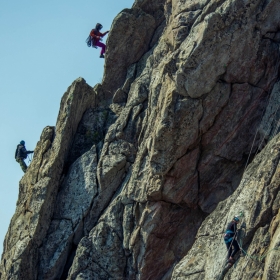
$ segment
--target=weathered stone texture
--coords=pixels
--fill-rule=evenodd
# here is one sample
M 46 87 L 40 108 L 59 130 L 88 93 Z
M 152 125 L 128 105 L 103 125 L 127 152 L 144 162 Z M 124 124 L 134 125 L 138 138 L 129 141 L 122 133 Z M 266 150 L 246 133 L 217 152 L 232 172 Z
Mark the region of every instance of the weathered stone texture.
M 13 217 L 4 243 L 4 252 L 2 256 L 1 269 L 1 279 L 36 279 L 38 273 L 37 269 L 38 263 L 38 250 L 42 243 L 46 235 L 49 228 L 55 206 L 55 202 L 64 166 L 71 144 L 79 123 L 85 110 L 91 106 L 94 106 L 94 95 L 91 87 L 87 85 L 83 79 L 79 78 L 69 87 L 62 99 L 58 118 L 56 128 L 48 127 L 43 130 L 40 140 L 34 152 L 34 158 L 27 172 L 20 182 L 19 197 L 17 204 L 16 212 Z
M 87 214 L 91 206 L 92 201 L 97 194 L 98 191 L 96 181 L 97 158 L 95 145 L 91 150 L 87 152 L 72 165 L 67 176 L 64 180 L 60 188 L 57 196 L 52 220 L 46 237 L 39 251 L 39 259 L 40 267 L 38 279 L 54 279 L 61 276 L 70 251 L 73 247 L 77 246 L 83 234 L 83 219 Z
M 109 37 L 103 82 L 92 89 L 82 80 L 75 81 L 63 98 L 56 128 L 45 128 L 36 149 L 33 163 L 21 181 L 18 205 L 5 240 L 5 247 L 1 265 L 2 279 L 212 279 L 220 275 L 225 251 L 222 235 L 225 225 L 236 212 L 243 211 L 247 229 L 242 231 L 244 248 L 251 254 L 262 255 L 269 253 L 259 264 L 243 258 L 237 263 L 238 269 L 232 269 L 225 275 L 225 279 L 238 279 L 241 272 L 249 279 L 276 279 L 279 275 L 278 251 L 272 249 L 279 245 L 279 188 L 278 163 L 280 155 L 279 136 L 273 139 L 279 129 L 280 2 L 276 0 L 157 0 L 153 1 L 137 0 L 131 9 L 124 9 L 114 20 Z M 243 175 L 245 167 L 262 148 L 263 150 L 248 167 Z
M 279 220 L 279 198 L 278 201 L 280 187 L 279 182 L 280 167 L 279 163 L 280 155 L 280 137 L 278 134 L 254 160 L 248 167 L 237 190 L 228 198 L 224 201 L 220 203 L 217 207 L 205 220 L 197 233 L 196 240 L 188 254 L 175 266 L 171 279 L 275 279 L 279 279 L 280 275 L 279 266 L 280 241 Z M 223 239 L 223 230 L 233 217 L 239 213 L 243 213 L 240 234 L 242 233 L 239 240 L 240 243 L 248 255 L 239 258 L 232 269 L 230 269 L 225 278 L 222 273 L 226 260 L 227 251 Z

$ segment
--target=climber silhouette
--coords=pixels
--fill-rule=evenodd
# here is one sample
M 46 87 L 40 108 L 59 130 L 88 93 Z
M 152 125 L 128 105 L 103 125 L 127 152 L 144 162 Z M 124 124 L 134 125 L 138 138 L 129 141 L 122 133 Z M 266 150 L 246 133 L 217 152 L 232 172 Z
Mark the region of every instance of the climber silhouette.
M 109 31 L 104 32 L 106 33 L 101 33 L 100 30 L 104 27 L 99 23 L 97 23 L 95 29 L 92 29 L 90 33 L 91 38 L 92 42 L 92 46 L 102 47 L 101 48 L 100 58 L 104 58 L 104 55 L 106 51 L 106 46 L 105 44 L 100 42 L 101 38 L 105 36 Z
M 27 168 L 27 166 L 25 162 L 24 163 L 24 159 L 26 159 L 28 154 L 35 152 L 33 151 L 27 151 L 25 147 L 25 141 L 21 140 L 23 141 L 20 141 L 20 144 L 18 144 L 16 149 L 15 156 L 16 161 L 19 163 L 24 173 L 26 172 Z
M 237 235 L 237 224 L 239 223 L 239 219 L 236 215 L 228 225 L 224 236 L 224 241 L 227 247 L 228 251 L 228 264 L 231 266 L 234 262 L 233 256 L 234 258 L 234 256 L 240 249 L 236 239 Z M 232 248 L 233 246 L 233 250 Z

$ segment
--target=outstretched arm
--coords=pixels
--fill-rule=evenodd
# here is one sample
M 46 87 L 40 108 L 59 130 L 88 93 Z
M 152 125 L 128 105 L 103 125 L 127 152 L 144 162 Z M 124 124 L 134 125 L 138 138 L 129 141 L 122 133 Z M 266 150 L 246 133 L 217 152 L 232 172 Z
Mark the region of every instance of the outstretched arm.
M 107 34 L 110 32 L 109 31 L 104 32 L 106 33 L 100 33 L 102 38 L 103 37 Z

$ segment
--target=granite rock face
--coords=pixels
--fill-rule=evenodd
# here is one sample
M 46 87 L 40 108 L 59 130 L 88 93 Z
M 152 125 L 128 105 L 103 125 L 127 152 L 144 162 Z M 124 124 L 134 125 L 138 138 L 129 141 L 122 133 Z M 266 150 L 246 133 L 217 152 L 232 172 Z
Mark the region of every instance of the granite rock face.
M 279 183 L 280 177 L 280 136 L 278 135 L 270 142 L 248 167 L 237 190 L 228 198 L 224 201 L 220 203 L 217 207 L 205 220 L 197 233 L 196 240 L 188 254 L 176 265 L 173 271 L 171 279 L 279 279 L 280 274 L 279 267 L 280 241 L 280 227 L 279 220 L 280 216 L 279 201 L 280 187 Z M 232 269 L 224 277 L 223 273 L 223 268 L 226 262 L 227 251 L 223 239 L 223 229 L 226 225 L 235 215 L 241 213 L 241 226 L 238 239 L 243 249 L 241 256 L 237 261 Z
M 20 192 L 16 211 L 5 239 L 1 265 L 1 279 L 211 279 L 219 276 L 228 279 L 240 279 L 240 271 L 249 279 L 277 279 L 280 274 L 277 248 L 279 241 L 279 188 L 278 163 L 280 155 L 278 132 L 279 128 L 280 2 L 276 0 L 157 0 L 153 1 L 137 0 L 131 9 L 124 9 L 115 19 L 108 37 L 108 54 L 105 60 L 105 71 L 102 83 L 90 88 L 81 77 L 74 82 L 63 97 L 56 127 L 46 127 L 36 148 L 33 161 L 20 183 Z M 221 271 L 225 249 L 222 239 L 223 228 L 236 212 L 243 212 L 245 226 L 241 232 L 244 249 L 251 255 L 257 255 L 257 261 L 252 262 L 247 258 L 236 262 L 240 269 L 232 269 L 225 273 Z
M 19 196 L 16 211 L 11 221 L 4 243 L 4 251 L 2 256 L 1 269 L 1 279 L 36 279 L 38 272 L 37 270 L 39 254 L 39 250 L 48 232 L 54 211 L 56 198 L 61 181 L 63 170 L 71 145 L 72 139 L 84 112 L 94 100 L 94 96 L 92 88 L 86 84 L 82 78 L 78 78 L 68 89 L 67 92 L 63 95 L 56 127 L 46 127 L 43 132 L 34 152 L 34 159 L 28 169 L 27 173 L 22 179 L 19 184 Z

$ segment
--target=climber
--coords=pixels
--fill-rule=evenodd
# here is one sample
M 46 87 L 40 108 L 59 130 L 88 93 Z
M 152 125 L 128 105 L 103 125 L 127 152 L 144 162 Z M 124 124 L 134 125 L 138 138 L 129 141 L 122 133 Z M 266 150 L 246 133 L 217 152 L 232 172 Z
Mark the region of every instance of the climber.
M 104 32 L 106 33 L 101 33 L 100 30 L 104 27 L 99 23 L 97 23 L 95 29 L 92 29 L 90 33 L 90 35 L 92 39 L 92 46 L 94 46 L 101 47 L 101 51 L 100 58 L 104 58 L 104 55 L 106 51 L 106 45 L 100 42 L 101 39 L 102 41 L 101 37 L 104 37 L 109 31 Z
M 237 224 L 239 223 L 239 219 L 238 216 L 235 216 L 232 221 L 228 224 L 226 231 L 224 235 L 224 241 L 227 247 L 228 251 L 228 265 L 232 266 L 233 262 L 234 264 L 234 260 L 233 258 L 234 256 L 240 249 L 236 239 L 237 235 Z M 233 246 L 233 250 L 232 248 Z
M 26 172 L 27 168 L 27 166 L 25 162 L 24 161 L 27 157 L 27 155 L 32 153 L 35 151 L 27 151 L 25 147 L 25 141 L 21 140 L 23 141 L 20 141 L 20 144 L 18 144 L 16 149 L 15 156 L 16 161 L 19 163 L 24 173 Z

